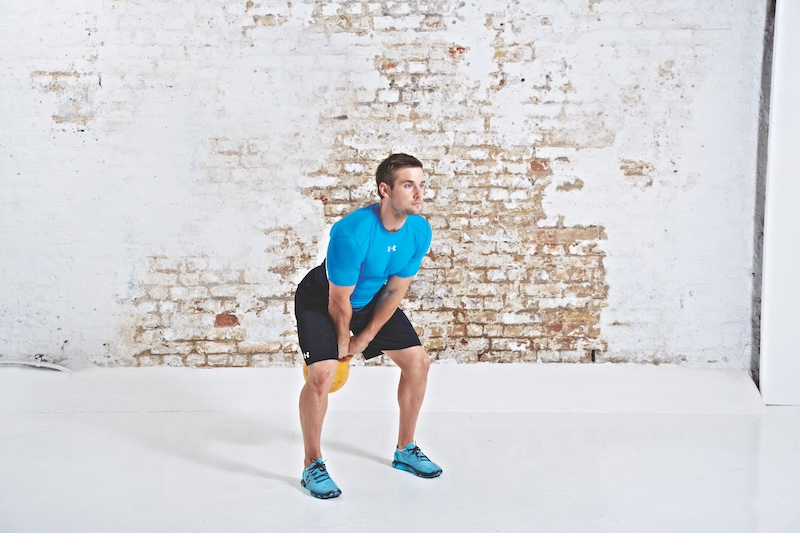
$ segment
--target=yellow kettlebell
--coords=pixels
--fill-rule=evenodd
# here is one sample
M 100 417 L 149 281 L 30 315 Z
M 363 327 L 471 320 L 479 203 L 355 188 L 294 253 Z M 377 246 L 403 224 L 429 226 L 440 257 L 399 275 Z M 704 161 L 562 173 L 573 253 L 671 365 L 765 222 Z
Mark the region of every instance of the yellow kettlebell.
M 350 364 L 349 366 L 349 360 L 339 360 L 333 383 L 329 392 L 335 392 L 344 386 L 349 376 Z M 303 375 L 305 381 L 308 377 L 308 366 L 303 363 Z

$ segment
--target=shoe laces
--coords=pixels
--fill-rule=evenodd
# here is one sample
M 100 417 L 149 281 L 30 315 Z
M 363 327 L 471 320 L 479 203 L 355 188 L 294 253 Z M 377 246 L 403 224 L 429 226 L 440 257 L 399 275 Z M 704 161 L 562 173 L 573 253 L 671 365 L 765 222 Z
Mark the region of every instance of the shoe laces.
M 331 479 L 327 471 L 326 467 L 323 462 L 319 461 L 313 464 L 308 470 L 309 477 L 312 477 L 315 482 L 319 482 Z
M 405 450 L 407 453 L 412 454 L 420 460 L 422 461 L 426 461 L 430 462 L 430 459 L 421 451 L 419 447 L 415 445 L 412 449 L 408 450 Z

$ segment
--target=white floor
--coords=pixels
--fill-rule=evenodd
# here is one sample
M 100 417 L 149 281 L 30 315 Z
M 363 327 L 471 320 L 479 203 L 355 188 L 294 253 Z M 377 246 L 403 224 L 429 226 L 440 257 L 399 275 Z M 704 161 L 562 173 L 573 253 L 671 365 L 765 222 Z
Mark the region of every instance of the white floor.
M 746 373 L 737 371 L 625 365 L 480 365 L 434 365 L 417 439 L 421 448 L 445 469 L 442 477 L 428 481 L 390 468 L 397 414 L 394 399 L 398 369 L 353 367 L 348 385 L 332 396 L 323 440 L 329 472 L 344 491 L 340 498 L 324 501 L 312 498 L 299 486 L 302 452 L 296 405 L 302 378 L 300 368 L 191 370 L 187 369 L 98 369 L 70 374 L 40 369 L 0 366 L 0 532 L 233 532 L 333 531 L 352 532 L 430 531 L 621 532 L 800 532 L 800 407 L 766 407 Z

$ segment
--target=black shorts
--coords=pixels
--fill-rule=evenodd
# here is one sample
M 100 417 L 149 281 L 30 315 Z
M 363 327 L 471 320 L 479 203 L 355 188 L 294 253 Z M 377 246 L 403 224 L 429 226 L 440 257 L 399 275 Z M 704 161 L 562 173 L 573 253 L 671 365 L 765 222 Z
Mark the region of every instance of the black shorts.
M 310 271 L 298 286 L 295 295 L 295 309 L 300 347 L 307 365 L 323 360 L 338 360 L 338 343 L 335 331 L 328 312 L 329 288 L 324 263 Z M 402 310 L 398 308 L 366 348 L 363 354 L 366 360 L 382 354 L 384 350 L 398 350 L 421 345 L 419 338 L 410 322 Z M 367 306 L 353 312 L 349 329 L 355 334 L 360 333 L 368 324 L 372 317 L 377 300 L 383 290 L 382 288 Z

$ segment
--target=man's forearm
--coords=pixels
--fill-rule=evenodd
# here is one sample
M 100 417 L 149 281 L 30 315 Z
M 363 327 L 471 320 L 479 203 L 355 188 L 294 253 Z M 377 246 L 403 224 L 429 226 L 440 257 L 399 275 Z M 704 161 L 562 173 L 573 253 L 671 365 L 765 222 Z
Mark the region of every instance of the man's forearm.
M 343 357 L 347 355 L 350 339 L 350 331 L 349 327 L 353 312 L 350 304 L 331 300 L 328 307 L 329 314 L 337 337 L 337 343 L 339 350 L 338 357 Z
M 392 316 L 398 307 L 405 295 L 405 291 L 395 290 L 397 291 L 386 291 L 378 299 L 372 318 L 367 326 L 360 334 L 370 342 L 380 330 Z

